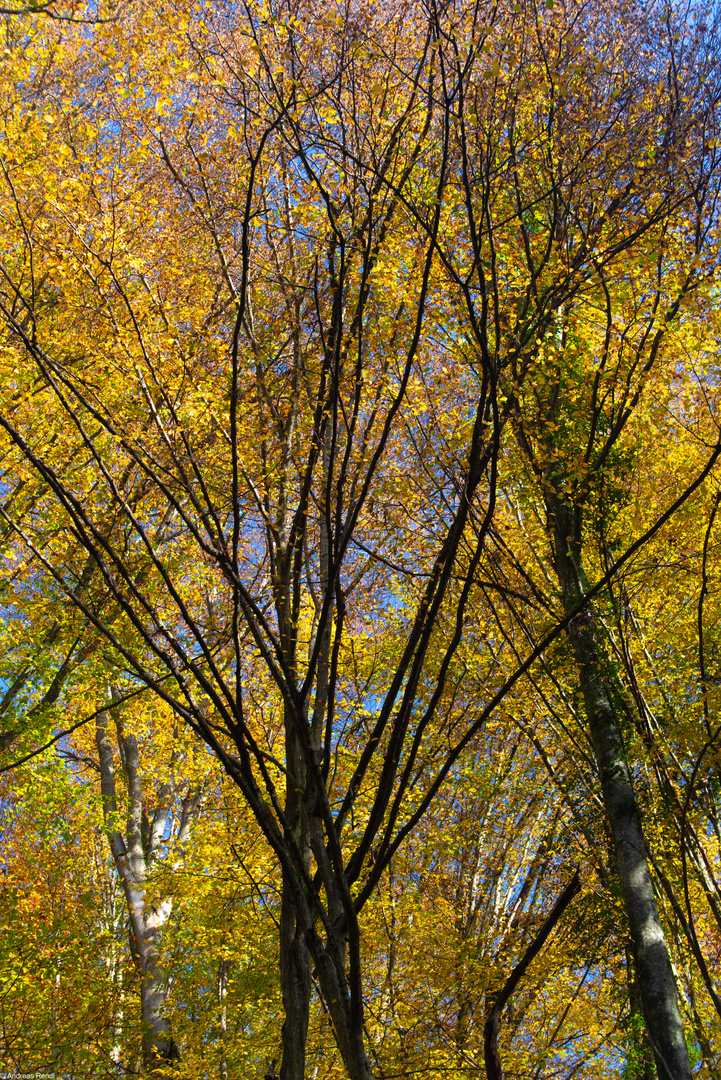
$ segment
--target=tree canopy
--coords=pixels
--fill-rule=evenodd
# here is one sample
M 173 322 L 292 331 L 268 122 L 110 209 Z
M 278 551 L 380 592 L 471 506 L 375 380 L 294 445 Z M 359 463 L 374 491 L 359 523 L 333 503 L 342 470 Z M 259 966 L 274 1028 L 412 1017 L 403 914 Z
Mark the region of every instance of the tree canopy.
M 0 67 L 0 438 L 2 561 L 1 569 L 2 1064 L 61 1075 L 376 1079 L 412 1076 L 713 1078 L 721 1075 L 721 993 L 714 978 L 721 944 L 719 415 L 719 24 L 715 8 L 583 2 L 229 3 L 53 3 L 7 10 Z

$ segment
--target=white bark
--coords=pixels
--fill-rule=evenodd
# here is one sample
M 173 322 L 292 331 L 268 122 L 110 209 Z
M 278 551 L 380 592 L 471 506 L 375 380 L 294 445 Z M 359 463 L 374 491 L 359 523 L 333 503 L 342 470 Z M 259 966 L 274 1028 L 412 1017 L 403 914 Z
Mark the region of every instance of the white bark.
M 129 919 L 131 952 L 140 980 L 143 1058 L 146 1068 L 151 1071 L 178 1060 L 178 1054 L 165 1013 L 168 985 L 160 960 L 160 951 L 163 929 L 172 911 L 172 897 L 166 897 L 156 904 L 148 903 L 146 884 L 151 865 L 157 860 L 166 832 L 172 801 L 178 790 L 172 780 L 161 786 L 158 802 L 151 819 L 144 807 L 141 768 L 137 740 L 133 734 L 126 734 L 121 719 L 116 719 L 118 753 L 127 783 L 128 796 L 123 833 L 117 802 L 113 742 L 110 735 L 108 712 L 101 712 L 96 719 L 96 746 L 99 760 L 104 819 L 112 856 L 122 884 Z M 176 845 L 179 866 L 190 834 L 192 822 L 200 806 L 202 789 L 198 788 L 184 797 Z

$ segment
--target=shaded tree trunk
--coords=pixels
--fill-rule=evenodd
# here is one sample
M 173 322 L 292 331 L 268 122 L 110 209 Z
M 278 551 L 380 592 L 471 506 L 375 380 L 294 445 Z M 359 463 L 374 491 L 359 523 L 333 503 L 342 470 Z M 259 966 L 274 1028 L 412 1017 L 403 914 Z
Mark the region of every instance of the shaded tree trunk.
M 570 622 L 568 632 L 576 663 L 601 784 L 605 812 L 612 835 L 615 859 L 632 942 L 634 960 L 646 1029 L 661 1080 L 691 1080 L 691 1071 L 669 953 L 655 900 L 640 814 L 613 697 L 593 608 L 589 605 Z M 556 569 L 566 612 L 572 612 L 581 601 L 585 592 L 581 555 L 582 510 L 577 506 L 570 506 L 557 496 L 547 494 L 546 503 L 553 534 Z
M 284 1016 L 279 1080 L 305 1080 L 305 1065 L 312 985 L 310 958 L 306 944 L 307 916 L 300 901 L 299 884 L 287 868 L 283 869 L 279 942 L 280 954 L 280 979 Z M 310 870 L 310 846 L 305 802 L 306 770 L 295 726 L 297 722 L 291 706 L 286 702 L 284 718 L 287 775 L 284 814 L 304 872 Z M 291 587 L 287 572 L 287 555 L 279 560 L 283 569 L 277 604 L 279 621 L 283 630 L 282 645 L 290 667 L 295 668 L 296 634 L 289 614 L 287 600 Z
M 303 930 L 294 900 L 292 884 L 284 873 L 280 925 L 280 975 L 282 999 L 285 1016 L 282 1031 L 282 1054 L 279 1080 L 304 1080 L 307 1036 L 309 1020 L 311 987 L 310 958 L 305 944 Z
M 484 1060 L 488 1080 L 504 1080 L 504 1073 L 498 1049 L 498 1032 L 501 1014 L 534 959 L 542 949 L 547 939 L 558 923 L 567 907 L 580 890 L 580 882 L 578 868 L 556 901 L 554 906 L 531 943 L 501 989 L 493 995 L 493 1004 L 484 1023 Z
M 316 966 L 316 974 L 333 1027 L 335 1038 L 350 1080 L 373 1080 L 373 1073 L 365 1048 L 362 1014 L 357 1016 L 345 973 L 345 957 L 348 939 L 341 917 L 337 922 L 341 924 L 329 937 L 324 945 L 313 931 L 309 936 L 310 951 Z M 358 931 L 357 924 L 352 930 L 354 936 Z
M 643 1017 L 643 1008 L 633 954 L 632 942 L 626 948 L 627 977 L 629 1008 L 629 1054 L 630 1062 L 629 1075 L 636 1080 L 656 1080 L 657 1075 L 653 1059 L 653 1053 L 645 1029 Z

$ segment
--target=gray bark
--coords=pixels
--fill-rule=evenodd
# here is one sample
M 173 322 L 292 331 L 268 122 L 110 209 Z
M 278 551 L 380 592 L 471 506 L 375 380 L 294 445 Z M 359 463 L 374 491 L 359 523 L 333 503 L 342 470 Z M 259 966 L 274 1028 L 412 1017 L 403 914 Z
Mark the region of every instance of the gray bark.
M 171 782 L 160 787 L 158 805 L 150 821 L 144 813 L 140 760 L 136 738 L 125 733 L 120 719 L 116 721 L 119 756 L 126 776 L 128 793 L 124 836 L 121 832 L 116 790 L 114 756 L 107 712 L 102 712 L 96 719 L 96 746 L 99 760 L 104 821 L 113 859 L 123 888 L 129 917 L 131 954 L 140 978 L 140 993 L 143 1057 L 145 1066 L 151 1073 L 179 1061 L 179 1056 L 165 1013 L 168 985 L 159 957 L 163 928 L 171 912 L 172 898 L 166 898 L 155 906 L 146 902 L 145 882 L 164 835 L 171 799 L 177 793 Z M 192 820 L 200 805 L 202 791 L 198 788 L 184 799 L 176 846 L 181 854 L 189 835 Z
M 218 981 L 218 998 L 220 1017 L 220 1035 L 221 1045 L 220 1068 L 220 1080 L 228 1080 L 227 1045 L 227 1006 L 226 1002 L 230 961 L 224 957 L 219 960 Z
M 629 1043 L 633 1064 L 632 1074 L 635 1080 L 656 1080 L 657 1075 L 653 1059 L 653 1053 L 643 1023 L 643 1007 L 639 990 L 638 979 L 632 949 L 629 942 L 626 952 L 629 1011 L 629 1027 L 628 1031 Z
M 616 865 L 631 938 L 645 1025 L 661 1080 L 691 1080 L 692 1075 L 670 958 L 654 895 L 640 813 L 609 680 L 605 672 L 604 654 L 593 609 L 590 605 L 570 621 L 568 633 L 577 667 L 601 783 L 605 811 L 612 835 Z M 581 510 L 569 506 L 560 499 L 547 496 L 547 503 L 554 540 L 556 569 L 566 610 L 570 614 L 582 600 L 584 591 L 581 557 Z

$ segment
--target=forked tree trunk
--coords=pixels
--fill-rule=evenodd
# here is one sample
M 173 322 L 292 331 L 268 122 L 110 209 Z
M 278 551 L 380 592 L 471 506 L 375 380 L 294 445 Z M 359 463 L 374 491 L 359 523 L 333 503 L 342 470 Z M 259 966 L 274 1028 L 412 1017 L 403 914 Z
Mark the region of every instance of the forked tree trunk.
M 348 916 L 330 880 L 326 878 L 327 927 L 331 927 L 325 941 L 321 938 L 313 921 L 315 912 L 307 898 L 300 900 L 299 883 L 292 881 L 284 870 L 280 930 L 280 969 L 282 997 L 285 1017 L 282 1032 L 282 1055 L 279 1080 L 306 1080 L 306 1050 L 312 986 L 311 965 L 330 1018 L 334 1034 L 349 1080 L 374 1080 L 365 1047 L 362 1003 L 358 987 L 353 1001 L 346 973 L 346 960 L 350 933 L 357 957 L 360 930 L 356 918 Z M 305 802 L 309 794 L 305 791 L 306 773 L 291 719 L 286 720 L 286 748 L 288 768 L 285 812 L 288 826 L 293 829 L 296 846 L 309 874 L 311 866 L 311 833 L 318 842 L 317 857 L 323 848 L 323 828 L 314 808 L 309 814 Z
M 335 1037 L 349 1080 L 373 1080 L 373 1074 L 365 1047 L 362 1013 L 355 1015 L 346 978 L 345 965 L 347 935 L 344 931 L 336 934 L 334 939 L 323 944 L 315 934 L 310 935 L 309 945 L 318 981 L 333 1027 Z M 352 929 L 357 932 L 357 925 Z
M 576 663 L 601 784 L 605 811 L 612 835 L 615 858 L 631 938 L 645 1025 L 661 1080 L 691 1080 L 691 1071 L 669 953 L 654 896 L 641 818 L 608 677 L 605 673 L 605 659 L 593 609 L 590 605 L 570 621 L 568 632 Z M 547 507 L 554 537 L 555 565 L 566 611 L 572 612 L 581 601 L 584 593 L 581 553 L 581 509 L 567 505 L 559 498 L 547 496 Z

